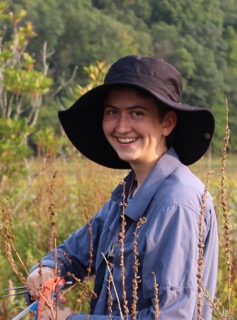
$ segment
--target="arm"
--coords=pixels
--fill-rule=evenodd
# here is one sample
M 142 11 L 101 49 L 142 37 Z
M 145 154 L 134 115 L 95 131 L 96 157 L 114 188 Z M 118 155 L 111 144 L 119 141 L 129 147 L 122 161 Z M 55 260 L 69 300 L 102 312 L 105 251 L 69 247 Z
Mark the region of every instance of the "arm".
M 137 313 L 137 319 L 142 319 L 151 320 L 156 319 L 155 310 L 154 280 L 152 272 L 155 272 L 159 287 L 159 305 L 160 311 L 159 320 L 175 319 L 178 320 L 188 320 L 193 319 L 195 312 L 197 300 L 196 298 L 197 282 L 196 276 L 197 270 L 198 244 L 198 230 L 199 212 L 194 212 L 191 209 L 181 205 L 171 205 L 157 213 L 157 209 L 153 216 L 148 217 L 148 226 L 144 237 L 146 244 L 145 255 L 143 259 L 142 272 L 142 294 L 146 300 L 151 302 L 147 304 L 150 307 L 145 307 Z M 205 254 L 208 256 L 213 248 L 216 247 L 216 237 L 210 237 L 210 231 L 216 228 L 213 211 L 212 214 L 206 216 L 205 227 L 205 238 L 209 241 Z M 77 320 L 88 319 L 88 315 L 84 314 L 70 315 L 67 319 Z M 89 315 L 90 320 L 101 320 L 108 319 L 109 315 Z M 122 318 L 119 316 L 112 316 L 112 319 L 117 320 Z M 205 320 L 209 320 L 210 309 L 209 313 Z M 133 316 L 129 315 L 128 319 L 132 320 Z M 209 269 L 204 265 L 205 270 Z M 213 217 L 210 220 L 209 216 Z
M 197 269 L 198 247 L 198 214 L 183 206 L 172 205 L 166 208 L 156 216 L 154 220 L 149 223 L 146 233 L 146 246 L 142 269 L 142 293 L 145 300 L 150 301 L 150 307 L 145 308 L 137 312 L 137 319 L 141 319 L 152 320 L 157 319 L 155 312 L 156 308 L 155 304 L 154 283 L 153 271 L 155 273 L 159 286 L 159 307 L 160 311 L 159 320 L 175 319 L 178 320 L 189 320 L 194 319 L 197 300 L 196 296 L 197 290 L 197 281 L 196 277 Z M 67 320 L 79 320 L 86 319 L 86 315 L 80 314 L 68 316 Z M 104 315 L 89 315 L 90 320 L 102 320 L 110 318 Z M 114 320 L 121 319 L 121 316 L 112 316 Z M 131 313 L 128 318 L 129 320 L 134 319 Z
M 56 251 L 54 250 L 50 251 L 43 259 L 41 264 L 42 266 L 39 275 L 39 264 L 35 265 L 31 270 L 27 280 L 26 284 L 32 297 L 37 297 L 39 289 L 46 280 L 55 276 L 54 270 L 55 264 L 59 268 L 61 276 L 65 276 L 66 273 L 69 272 L 82 279 L 89 274 L 87 268 L 89 264 L 90 254 L 90 244 L 92 240 L 93 249 L 95 256 L 100 234 L 109 205 L 109 201 L 96 216 L 91 221 L 93 239 L 92 239 L 87 225 L 76 231 L 65 240 L 62 244 L 57 247 Z M 92 273 L 94 267 L 92 264 Z
M 154 293 L 151 272 L 155 272 L 159 286 L 159 299 L 160 313 L 159 320 L 171 319 L 184 320 L 196 319 L 197 293 L 197 266 L 199 251 L 198 247 L 199 237 L 199 231 L 198 227 L 200 215 L 198 209 L 195 211 L 189 206 L 182 204 L 173 204 L 163 209 L 160 213 L 147 234 L 147 247 L 144 259 L 148 263 L 143 267 L 144 291 L 144 295 L 148 298 L 153 299 Z M 204 272 L 203 281 L 204 287 L 214 289 L 216 284 L 217 254 L 218 248 L 217 229 L 215 213 L 211 202 L 207 202 L 204 228 L 205 240 L 204 255 L 214 259 L 204 259 L 203 272 Z M 209 307 L 205 306 L 205 320 L 211 319 L 211 311 Z M 214 269 L 207 267 L 214 262 Z M 209 234 L 216 234 L 210 238 Z

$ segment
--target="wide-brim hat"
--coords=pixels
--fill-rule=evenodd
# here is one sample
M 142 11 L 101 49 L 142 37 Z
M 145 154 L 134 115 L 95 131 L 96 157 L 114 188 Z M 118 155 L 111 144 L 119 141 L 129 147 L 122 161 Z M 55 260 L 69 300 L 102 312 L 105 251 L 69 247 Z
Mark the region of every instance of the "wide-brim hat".
M 209 109 L 201 107 L 185 105 L 181 103 L 182 91 L 182 80 L 180 74 L 173 66 L 161 59 L 157 59 L 149 57 L 130 55 L 120 59 L 111 66 L 106 76 L 103 84 L 96 87 L 87 92 L 78 99 L 69 109 L 65 110 L 59 111 L 59 118 L 62 126 L 73 145 L 85 156 L 89 159 L 101 165 L 111 168 L 122 169 L 126 169 L 130 168 L 130 164 L 120 159 L 115 151 L 107 140 L 103 132 L 102 123 L 104 104 L 104 100 L 109 90 L 121 86 L 132 86 L 137 88 L 141 88 L 151 94 L 155 99 L 176 110 L 177 116 L 177 123 L 173 139 L 172 145 L 176 151 L 182 163 L 188 165 L 192 164 L 201 158 L 207 150 L 210 144 L 214 131 L 215 124 L 213 115 Z

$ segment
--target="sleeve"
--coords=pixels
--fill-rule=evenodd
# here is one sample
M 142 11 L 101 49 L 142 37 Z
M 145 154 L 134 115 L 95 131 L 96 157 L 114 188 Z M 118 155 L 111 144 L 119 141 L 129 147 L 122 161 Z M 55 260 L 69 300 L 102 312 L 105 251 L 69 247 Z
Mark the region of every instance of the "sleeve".
M 56 262 L 60 270 L 61 275 L 64 276 L 68 272 L 72 273 L 77 277 L 81 279 L 88 275 L 87 269 L 89 264 L 90 254 L 91 236 L 92 240 L 93 253 L 96 257 L 97 248 L 99 243 L 99 240 L 106 216 L 110 205 L 109 200 L 90 222 L 92 228 L 92 232 L 90 233 L 88 224 L 72 233 L 63 243 L 58 246 L 56 250 L 51 250 L 42 260 L 42 266 L 54 267 Z M 94 260 L 93 258 L 92 268 L 91 275 L 94 271 Z M 30 270 L 33 271 L 39 265 L 37 264 Z
M 154 299 L 154 290 L 153 286 L 154 282 L 151 273 L 155 273 L 159 287 L 159 305 L 160 311 L 159 320 L 175 319 L 178 320 L 186 320 L 195 319 L 197 315 L 197 292 L 198 288 L 197 281 L 197 265 L 199 254 L 199 250 L 198 246 L 199 240 L 199 226 L 200 212 L 195 211 L 189 206 L 180 204 L 167 206 L 163 211 L 159 213 L 151 228 L 147 237 L 147 245 L 144 259 L 143 278 L 144 294 L 147 299 Z M 216 229 L 215 218 L 211 217 L 214 224 L 210 225 L 210 215 L 208 215 L 209 222 L 205 221 L 203 233 L 205 234 L 204 246 L 206 244 L 210 230 Z M 211 309 L 205 306 L 205 320 L 211 319 Z M 216 248 L 218 242 L 215 236 L 211 247 Z M 208 256 L 207 250 L 211 250 L 210 242 L 207 249 L 204 247 L 204 256 Z M 204 272 L 208 271 L 205 265 L 210 263 L 204 259 Z M 211 281 L 216 282 L 215 274 Z M 215 257 L 215 263 L 217 267 L 217 257 Z M 216 213 L 212 210 L 212 217 Z M 207 282 L 203 286 L 210 286 Z

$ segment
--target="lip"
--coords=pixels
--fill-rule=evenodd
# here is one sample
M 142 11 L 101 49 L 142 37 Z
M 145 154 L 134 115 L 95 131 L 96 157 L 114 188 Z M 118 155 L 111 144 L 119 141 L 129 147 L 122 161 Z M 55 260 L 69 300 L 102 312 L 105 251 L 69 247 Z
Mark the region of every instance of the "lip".
M 137 141 L 139 139 L 136 137 L 116 137 L 116 139 L 120 144 L 124 145 L 128 145 L 133 143 Z

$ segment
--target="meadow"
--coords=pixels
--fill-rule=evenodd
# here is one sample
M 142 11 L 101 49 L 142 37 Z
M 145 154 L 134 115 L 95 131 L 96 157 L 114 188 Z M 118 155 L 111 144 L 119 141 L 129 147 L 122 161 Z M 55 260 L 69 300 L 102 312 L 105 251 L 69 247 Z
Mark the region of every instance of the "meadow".
M 22 176 L 16 172 L 14 178 L 3 177 L 0 190 L 2 215 L 1 226 L 2 235 L 6 234 L 5 223 L 14 235 L 13 243 L 25 267 L 23 268 L 14 250 L 10 258 L 15 260 L 8 262 L 4 241 L 4 237 L 0 238 L 0 289 L 12 286 L 23 285 L 19 279 L 26 277 L 26 270 L 28 270 L 44 256 L 52 245 L 52 221 L 57 243 L 61 243 L 71 232 L 87 222 L 88 217 L 92 217 L 110 196 L 111 192 L 127 173 L 123 170 L 111 170 L 95 164 L 80 156 L 77 152 L 73 151 L 69 157 L 51 158 L 46 156 L 29 159 L 25 161 L 26 174 Z M 224 163 L 222 157 L 214 158 L 207 155 L 194 165 L 191 168 L 205 184 L 208 175 L 211 171 L 210 183 L 208 187 L 214 199 L 219 226 L 220 248 L 219 271 L 218 284 L 214 309 L 218 319 L 231 320 L 237 319 L 237 217 L 236 213 L 237 203 L 237 177 L 235 157 L 228 157 Z M 0 319 L 10 319 L 25 307 L 23 298 L 17 296 L 0 300 Z M 79 297 L 78 288 L 71 293 L 71 304 L 80 304 L 80 310 L 86 310 L 88 303 L 83 297 Z M 27 319 L 32 319 L 29 315 Z

